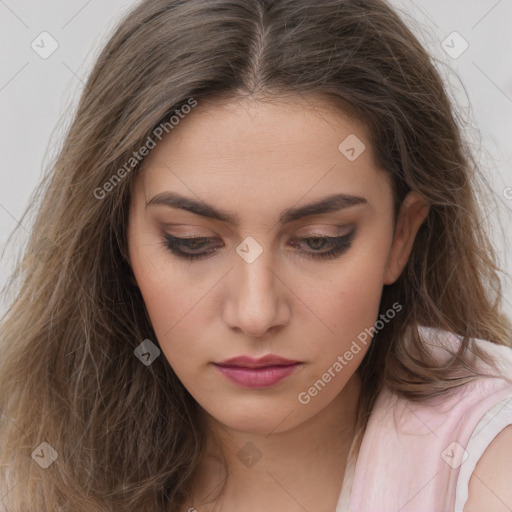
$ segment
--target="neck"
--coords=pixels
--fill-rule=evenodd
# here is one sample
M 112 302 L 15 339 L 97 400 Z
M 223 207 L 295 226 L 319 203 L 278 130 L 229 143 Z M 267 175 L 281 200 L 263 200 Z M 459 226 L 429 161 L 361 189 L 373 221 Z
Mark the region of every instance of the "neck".
M 207 426 L 207 448 L 199 467 L 194 485 L 195 495 L 190 506 L 202 512 L 208 510 L 263 510 L 302 510 L 333 511 L 337 503 L 346 467 L 348 455 L 355 435 L 358 403 L 361 385 L 359 374 L 357 371 L 346 384 L 342 390 L 328 405 L 306 421 L 288 430 L 275 433 L 250 433 L 238 431 L 222 425 L 203 410 L 202 414 Z M 226 463 L 225 470 L 222 461 L 222 454 Z

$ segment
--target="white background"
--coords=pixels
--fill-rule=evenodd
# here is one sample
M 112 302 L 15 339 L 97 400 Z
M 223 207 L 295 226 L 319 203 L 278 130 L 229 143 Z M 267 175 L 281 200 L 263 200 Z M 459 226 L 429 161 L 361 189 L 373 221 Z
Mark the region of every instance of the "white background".
M 1 159 L 0 174 L 0 248 L 4 248 L 7 237 L 17 224 L 33 190 L 37 187 L 43 168 L 59 140 L 59 131 L 54 131 L 59 120 L 68 119 L 96 55 L 107 39 L 115 23 L 134 2 L 117 0 L 78 0 L 37 2 L 26 0 L 0 0 L 0 110 L 2 118 L 0 144 Z M 500 206 L 490 217 L 495 226 L 498 213 L 506 232 L 495 230 L 493 240 L 500 253 L 500 264 L 507 274 L 512 274 L 512 261 L 510 257 L 512 194 L 506 195 L 507 187 L 512 187 L 512 58 L 512 0 L 415 0 L 395 0 L 391 3 L 403 10 L 410 18 L 407 22 L 439 62 L 439 69 L 452 86 L 458 104 L 470 121 L 469 134 L 478 157 L 492 185 Z M 458 32 L 470 46 L 459 58 L 453 59 L 443 50 L 441 43 L 454 31 Z M 43 59 L 32 49 L 31 44 L 45 30 L 58 42 L 58 48 L 49 58 Z M 0 287 L 4 284 L 11 267 L 14 248 L 10 244 L 0 263 Z M 510 278 L 503 273 L 505 312 L 512 317 L 512 288 Z M 447 40 L 457 51 L 461 44 L 452 38 Z M 29 227 L 23 225 L 22 234 Z

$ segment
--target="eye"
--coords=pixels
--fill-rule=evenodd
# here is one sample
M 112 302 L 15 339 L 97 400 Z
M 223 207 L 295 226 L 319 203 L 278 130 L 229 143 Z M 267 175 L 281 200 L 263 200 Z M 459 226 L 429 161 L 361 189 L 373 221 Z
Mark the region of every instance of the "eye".
M 214 239 L 207 237 L 181 238 L 167 234 L 163 234 L 166 242 L 164 242 L 169 250 L 178 257 L 190 260 L 202 259 L 207 257 L 215 252 L 216 248 L 212 250 L 200 252 L 195 252 L 193 251 L 201 250 L 207 244 Z M 184 247 L 187 250 L 183 250 Z M 191 250 L 192 252 L 187 252 Z
M 298 241 L 299 243 L 306 242 L 307 246 L 313 249 L 313 251 L 305 251 L 301 250 L 300 252 L 305 253 L 309 257 L 315 259 L 333 259 L 339 256 L 351 247 L 352 241 L 355 234 L 355 229 L 351 233 L 339 237 L 313 236 L 293 240 L 291 245 L 296 246 Z M 326 247 L 331 249 L 324 251 L 319 250 Z
M 293 247 L 300 246 L 305 243 L 311 250 L 306 250 L 300 249 L 299 252 L 305 254 L 307 257 L 315 259 L 332 259 L 337 257 L 350 248 L 355 234 L 355 228 L 351 233 L 338 237 L 319 236 L 315 235 L 298 239 L 293 239 L 290 243 Z M 205 259 L 217 251 L 222 245 L 213 246 L 206 250 L 203 250 L 216 240 L 209 237 L 179 238 L 166 233 L 164 235 L 164 244 L 173 254 L 182 259 L 192 260 Z M 320 251 L 326 247 L 330 249 L 322 251 Z

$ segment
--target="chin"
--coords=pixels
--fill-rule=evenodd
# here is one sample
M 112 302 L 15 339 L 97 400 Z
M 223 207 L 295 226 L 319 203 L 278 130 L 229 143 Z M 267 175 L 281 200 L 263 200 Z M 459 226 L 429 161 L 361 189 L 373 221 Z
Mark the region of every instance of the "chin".
M 282 403 L 272 408 L 259 405 L 252 407 L 245 400 L 241 405 L 237 405 L 233 402 L 226 400 L 223 405 L 229 404 L 229 409 L 219 410 L 212 409 L 208 412 L 209 416 L 219 423 L 230 429 L 255 434 L 262 434 L 279 433 L 290 429 L 308 418 L 297 418 L 297 408 L 293 405 Z

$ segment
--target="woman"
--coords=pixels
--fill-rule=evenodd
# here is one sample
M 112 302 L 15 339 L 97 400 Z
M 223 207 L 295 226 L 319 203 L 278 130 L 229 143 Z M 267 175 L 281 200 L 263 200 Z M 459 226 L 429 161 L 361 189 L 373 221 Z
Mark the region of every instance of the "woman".
M 494 253 L 480 220 L 484 205 L 477 195 L 478 173 L 460 132 L 442 82 L 424 48 L 384 1 L 156 0 L 142 2 L 126 16 L 97 60 L 60 154 L 42 190 L 38 214 L 26 254 L 18 268 L 19 290 L 2 323 L 0 493 L 9 512 L 45 510 L 230 511 L 235 510 L 438 511 L 510 510 L 512 499 L 509 489 L 512 385 L 511 325 L 500 311 L 500 285 Z

